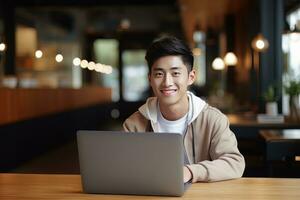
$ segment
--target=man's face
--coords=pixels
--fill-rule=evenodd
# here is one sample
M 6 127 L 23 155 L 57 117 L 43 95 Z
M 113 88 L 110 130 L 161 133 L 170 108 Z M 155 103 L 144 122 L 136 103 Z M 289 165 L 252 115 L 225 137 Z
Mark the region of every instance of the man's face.
M 164 56 L 155 61 L 151 68 L 151 73 L 150 71 L 149 78 L 150 84 L 155 95 L 158 99 L 162 107 L 163 106 L 171 106 L 171 105 L 184 103 L 187 97 L 186 93 L 188 86 L 194 82 L 195 78 L 195 72 L 193 69 L 189 74 L 186 66 L 183 62 L 180 56 Z

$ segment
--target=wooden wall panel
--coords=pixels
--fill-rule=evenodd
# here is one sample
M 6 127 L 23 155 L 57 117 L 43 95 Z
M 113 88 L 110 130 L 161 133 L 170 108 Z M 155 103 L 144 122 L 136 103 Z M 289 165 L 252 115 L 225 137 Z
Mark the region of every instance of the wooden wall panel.
M 24 89 L 18 88 L 16 89 L 0 88 L 0 125 L 32 118 L 55 113 L 86 107 L 98 104 L 111 102 L 111 89 L 107 88 L 95 87 L 85 87 L 87 88 L 75 89 Z

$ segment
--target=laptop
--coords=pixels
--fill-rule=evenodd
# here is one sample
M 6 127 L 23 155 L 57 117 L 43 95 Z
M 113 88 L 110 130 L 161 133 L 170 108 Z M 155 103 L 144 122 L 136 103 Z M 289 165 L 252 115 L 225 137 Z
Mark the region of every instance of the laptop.
M 183 144 L 182 135 L 173 133 L 156 134 L 152 132 L 150 133 L 133 133 L 118 131 L 95 131 L 81 130 L 77 132 L 77 139 L 79 156 L 80 170 L 81 175 L 83 192 L 88 193 L 113 194 L 150 195 L 173 196 L 182 196 L 187 186 L 183 182 L 183 164 L 184 160 L 183 151 Z

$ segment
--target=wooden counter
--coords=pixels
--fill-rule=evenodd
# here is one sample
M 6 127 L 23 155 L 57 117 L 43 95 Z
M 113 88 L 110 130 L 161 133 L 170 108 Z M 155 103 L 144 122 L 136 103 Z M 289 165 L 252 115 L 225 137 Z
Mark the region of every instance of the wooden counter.
M 286 128 L 300 128 L 300 123 L 298 122 L 292 122 L 286 119 L 285 122 L 281 123 L 259 123 L 256 118 L 256 115 L 247 116 L 239 114 L 228 114 L 227 116 L 229 120 L 230 124 L 230 126 L 235 127 L 248 127 L 267 128 L 281 128 L 279 129 Z
M 292 122 L 288 120 L 284 120 L 286 121 L 282 123 L 259 123 L 256 118 L 256 115 L 252 115 L 248 116 L 239 114 L 228 114 L 227 116 L 229 120 L 230 124 L 230 127 L 236 135 L 238 139 L 244 138 L 251 139 L 257 139 L 259 130 L 266 129 L 279 129 L 277 130 L 284 129 L 300 129 L 300 123 L 298 122 Z
M 11 174 L 0 174 L 0 199 L 6 200 L 49 199 L 55 200 L 62 199 L 83 199 L 95 199 L 100 200 L 105 199 L 109 200 L 124 199 L 165 199 L 180 199 L 199 200 L 203 199 L 218 200 L 222 199 L 235 200 L 247 200 L 249 199 L 258 200 L 262 199 L 267 200 L 279 200 L 286 199 L 288 200 L 299 199 L 300 195 L 300 179 L 258 178 L 244 178 L 233 180 L 210 183 L 195 183 L 187 190 L 183 197 L 171 197 L 149 196 L 119 195 L 83 194 L 81 187 L 81 180 L 79 175 L 63 175 Z
M 262 130 L 259 132 L 265 143 L 264 146 L 265 146 L 264 159 L 266 163 L 268 171 L 268 176 L 283 176 L 288 177 L 289 174 L 291 174 L 295 177 L 300 177 L 300 129 L 287 130 L 283 129 L 284 130 Z
M 18 88 L 16 89 L 0 88 L 0 125 L 10 123 L 42 116 L 55 113 L 76 109 L 98 104 L 104 103 L 111 102 L 111 89 L 107 88 L 95 87 L 84 87 L 86 88 L 74 89 L 66 89 L 62 88 L 54 89 L 26 89 Z

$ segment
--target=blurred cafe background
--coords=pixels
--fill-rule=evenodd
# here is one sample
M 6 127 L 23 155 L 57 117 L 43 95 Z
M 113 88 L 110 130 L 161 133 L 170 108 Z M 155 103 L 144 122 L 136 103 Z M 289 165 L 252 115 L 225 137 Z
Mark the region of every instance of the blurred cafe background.
M 300 0 L 153 0 L 149 1 L 137 0 L 0 0 L 0 172 L 41 173 L 79 173 L 76 139 L 76 131 L 80 129 L 95 130 L 121 130 L 123 120 L 136 110 L 151 94 L 147 78 L 148 69 L 144 59 L 146 49 L 155 38 L 167 35 L 173 35 L 185 41 L 193 51 L 195 60 L 194 65 L 197 75 L 197 80 L 190 90 L 225 113 L 238 140 L 239 147 L 246 160 L 246 168 L 244 176 L 277 177 L 300 177 L 300 21 Z

